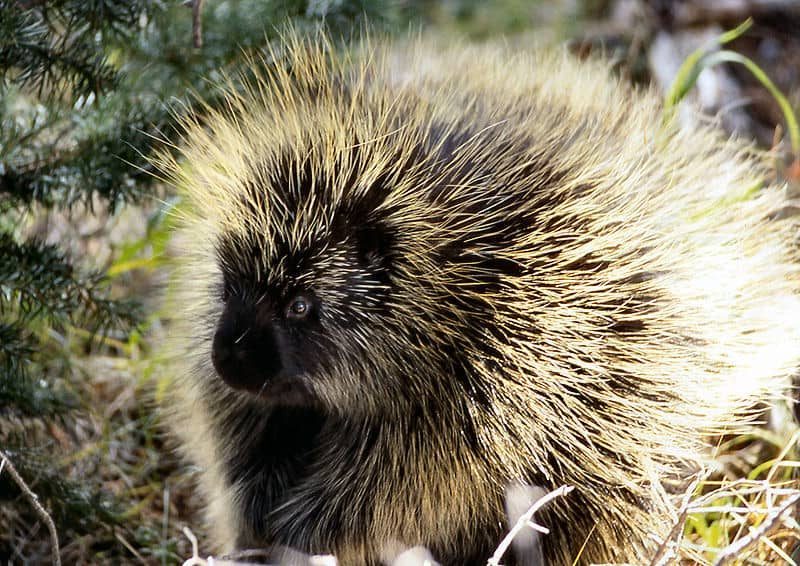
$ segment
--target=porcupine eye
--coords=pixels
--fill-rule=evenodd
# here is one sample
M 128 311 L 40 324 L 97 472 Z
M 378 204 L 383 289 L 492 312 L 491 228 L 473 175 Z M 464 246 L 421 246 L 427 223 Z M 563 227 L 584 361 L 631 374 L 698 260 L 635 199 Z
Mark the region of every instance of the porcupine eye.
M 308 317 L 311 311 L 312 305 L 311 301 L 306 297 L 302 295 L 298 295 L 291 300 L 286 311 L 286 318 L 292 320 L 302 320 Z

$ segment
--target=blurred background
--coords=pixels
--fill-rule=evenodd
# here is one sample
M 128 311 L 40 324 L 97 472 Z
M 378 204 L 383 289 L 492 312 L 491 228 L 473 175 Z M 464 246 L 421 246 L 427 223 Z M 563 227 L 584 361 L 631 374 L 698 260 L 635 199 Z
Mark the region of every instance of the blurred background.
M 213 81 L 246 65 L 245 57 L 277 39 L 276 29 L 288 21 L 310 30 L 323 21 L 343 43 L 367 24 L 388 34 L 415 32 L 479 41 L 505 40 L 519 46 L 550 45 L 571 50 L 578 57 L 603 56 L 611 61 L 611 71 L 636 84 L 667 94 L 687 56 L 751 17 L 752 26 L 724 47 L 753 61 L 785 97 L 783 102 L 743 64 L 718 64 L 699 75 L 679 109 L 683 120 L 707 119 L 773 153 L 776 177 L 797 188 L 800 171 L 797 150 L 789 142 L 792 129 L 786 106 L 796 115 L 800 106 L 800 0 L 444 0 L 309 0 L 305 1 L 209 0 L 0 0 L 0 451 L 0 560 L 13 564 L 50 562 L 53 548 L 51 529 L 32 499 L 33 493 L 52 519 L 64 564 L 177 564 L 192 554 L 181 527 L 188 524 L 203 543 L 191 471 L 176 459 L 158 421 L 157 405 L 164 402 L 165 375 L 155 347 L 171 323 L 162 298 L 168 292 L 169 242 L 175 196 L 161 182 L 147 158 L 176 139 L 175 122 L 205 99 L 213 106 L 221 103 Z M 790 429 L 731 443 L 728 477 L 759 477 L 759 466 L 778 457 L 798 459 Z M 725 524 L 711 517 L 686 526 L 687 538 L 703 542 L 725 534 Z M 785 549 L 795 548 L 799 534 L 787 533 Z M 699 559 L 713 561 L 714 549 L 697 552 Z M 797 488 L 797 473 L 786 478 Z

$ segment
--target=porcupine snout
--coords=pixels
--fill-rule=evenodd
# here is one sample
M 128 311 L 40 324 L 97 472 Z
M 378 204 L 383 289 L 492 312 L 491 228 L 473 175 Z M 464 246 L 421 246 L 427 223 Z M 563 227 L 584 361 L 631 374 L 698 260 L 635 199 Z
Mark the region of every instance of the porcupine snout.
M 218 375 L 232 388 L 257 392 L 282 373 L 286 365 L 282 359 L 280 344 L 280 328 L 260 311 L 259 305 L 253 305 L 235 296 L 228 300 L 218 323 L 212 346 L 212 361 Z

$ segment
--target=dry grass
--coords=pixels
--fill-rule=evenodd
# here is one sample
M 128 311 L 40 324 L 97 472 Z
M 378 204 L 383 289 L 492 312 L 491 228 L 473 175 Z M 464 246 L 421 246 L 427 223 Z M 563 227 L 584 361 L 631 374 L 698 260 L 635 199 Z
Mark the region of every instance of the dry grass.
M 800 431 L 795 427 L 788 439 L 763 434 L 756 438 L 734 438 L 719 455 L 720 461 L 729 464 L 723 469 L 697 479 L 686 492 L 679 508 L 676 521 L 668 539 L 662 542 L 658 556 L 651 563 L 655 565 L 671 563 L 708 565 L 739 564 L 795 564 L 800 546 L 800 462 L 798 458 Z

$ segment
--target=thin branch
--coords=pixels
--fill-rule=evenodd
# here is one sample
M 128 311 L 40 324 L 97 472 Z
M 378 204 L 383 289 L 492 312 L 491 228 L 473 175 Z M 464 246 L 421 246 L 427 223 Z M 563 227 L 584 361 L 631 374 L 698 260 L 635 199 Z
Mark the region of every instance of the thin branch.
M 61 561 L 58 537 L 55 525 L 52 519 L 45 508 L 40 503 L 37 496 L 28 486 L 21 476 L 17 471 L 8 456 L 0 449 L 0 474 L 5 468 L 9 473 L 22 492 L 27 498 L 40 517 L 46 524 L 51 536 L 51 551 L 52 561 L 55 566 L 61 566 Z
M 198 49 L 202 48 L 202 8 L 203 0 L 194 0 L 192 4 L 192 30 L 193 44 L 194 48 Z
M 556 498 L 564 496 L 570 493 L 575 488 L 573 486 L 564 485 L 548 493 L 536 501 L 518 520 L 514 526 L 500 543 L 494 553 L 488 562 L 488 566 L 499 566 L 502 558 L 505 553 L 511 545 L 514 539 L 524 528 L 529 527 L 539 532 L 545 533 L 549 532 L 546 528 L 536 524 L 532 520 L 535 513 L 544 506 Z

